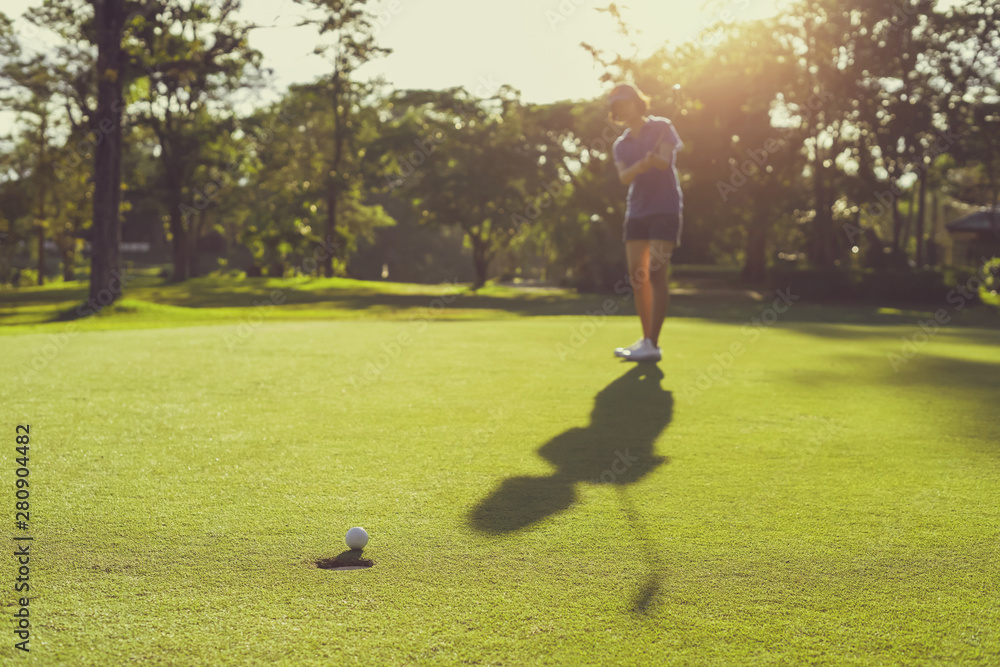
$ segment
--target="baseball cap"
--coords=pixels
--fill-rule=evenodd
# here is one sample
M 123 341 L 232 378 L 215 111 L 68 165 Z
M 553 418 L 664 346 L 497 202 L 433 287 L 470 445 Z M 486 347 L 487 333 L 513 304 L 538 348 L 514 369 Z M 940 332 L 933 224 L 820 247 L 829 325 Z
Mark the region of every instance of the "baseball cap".
M 609 96 L 608 101 L 609 105 L 620 100 L 641 100 L 643 97 L 636 86 L 630 83 L 620 83 L 613 88 Z

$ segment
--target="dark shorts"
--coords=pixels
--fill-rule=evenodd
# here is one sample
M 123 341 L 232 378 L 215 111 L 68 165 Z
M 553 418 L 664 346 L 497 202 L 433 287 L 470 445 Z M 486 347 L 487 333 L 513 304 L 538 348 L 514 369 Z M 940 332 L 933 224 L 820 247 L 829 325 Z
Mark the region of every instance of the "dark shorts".
M 623 241 L 659 239 L 673 242 L 676 247 L 680 246 L 680 240 L 682 228 L 682 213 L 664 213 L 654 215 L 629 218 L 625 221 L 623 228 Z

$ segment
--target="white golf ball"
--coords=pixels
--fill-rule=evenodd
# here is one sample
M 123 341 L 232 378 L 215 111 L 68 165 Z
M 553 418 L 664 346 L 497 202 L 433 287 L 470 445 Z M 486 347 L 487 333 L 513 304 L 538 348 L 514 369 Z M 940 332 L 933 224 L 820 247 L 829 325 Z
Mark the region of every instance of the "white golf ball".
M 346 534 L 345 541 L 347 545 L 350 549 L 355 549 L 359 550 L 364 548 L 367 544 L 369 539 L 368 533 L 362 527 L 355 527 L 348 530 Z

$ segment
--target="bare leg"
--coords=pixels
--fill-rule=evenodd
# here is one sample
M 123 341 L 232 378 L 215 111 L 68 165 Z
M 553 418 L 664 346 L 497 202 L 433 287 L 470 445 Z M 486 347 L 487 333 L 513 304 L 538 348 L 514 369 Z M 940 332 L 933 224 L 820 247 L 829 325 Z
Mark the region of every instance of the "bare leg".
M 649 277 L 649 241 L 642 240 L 626 241 L 626 251 L 629 275 L 634 294 L 636 308 L 641 324 L 644 338 L 651 338 L 652 303 L 653 297 Z
M 654 346 L 658 346 L 658 339 L 669 304 L 669 292 L 670 260 L 674 247 L 674 243 L 660 240 L 651 240 L 649 249 L 650 255 L 649 281 L 652 295 L 651 302 L 650 330 L 651 334 L 649 337 Z

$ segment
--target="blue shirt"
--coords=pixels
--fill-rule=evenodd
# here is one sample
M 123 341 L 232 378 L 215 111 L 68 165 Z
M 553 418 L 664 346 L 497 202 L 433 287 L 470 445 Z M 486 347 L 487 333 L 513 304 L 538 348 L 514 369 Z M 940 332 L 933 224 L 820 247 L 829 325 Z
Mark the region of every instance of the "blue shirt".
M 683 199 L 675 164 L 676 151 L 684 146 L 671 121 L 667 118 L 650 115 L 636 137 L 629 128 L 615 140 L 612 149 L 614 160 L 625 168 L 630 167 L 652 150 L 658 138 L 666 132 L 663 140 L 676 144 L 671 156 L 670 167 L 665 169 L 653 167 L 636 177 L 629 186 L 626 209 L 626 218 L 638 217 L 666 213 L 681 214 L 683 207 Z

